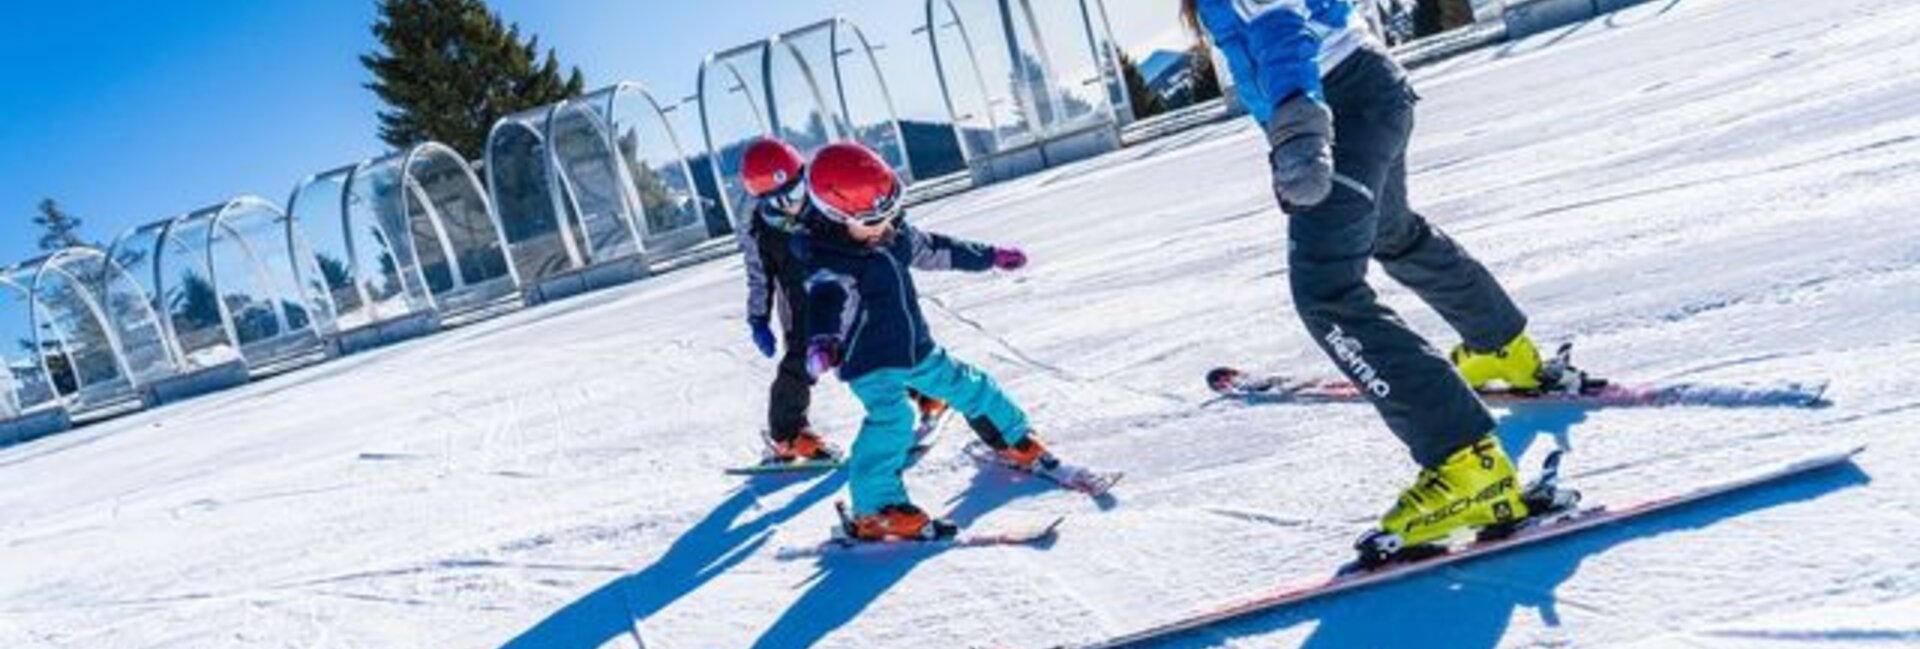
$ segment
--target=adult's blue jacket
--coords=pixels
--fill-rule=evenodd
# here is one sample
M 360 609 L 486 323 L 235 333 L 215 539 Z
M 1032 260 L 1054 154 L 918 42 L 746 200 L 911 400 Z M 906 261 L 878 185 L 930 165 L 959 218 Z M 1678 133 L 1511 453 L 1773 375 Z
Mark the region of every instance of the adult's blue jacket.
M 1199 0 L 1195 8 L 1215 47 L 1224 55 L 1241 100 L 1261 125 L 1268 125 L 1277 105 L 1299 92 L 1322 101 L 1321 77 L 1371 39 L 1350 0 Z

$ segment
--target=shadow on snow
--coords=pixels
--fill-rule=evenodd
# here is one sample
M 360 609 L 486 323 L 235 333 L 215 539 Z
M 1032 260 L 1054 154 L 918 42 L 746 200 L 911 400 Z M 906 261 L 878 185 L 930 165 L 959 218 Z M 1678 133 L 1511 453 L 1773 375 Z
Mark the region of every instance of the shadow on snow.
M 1353 593 L 1199 630 L 1149 646 L 1161 649 L 1215 647 L 1234 639 L 1278 632 L 1309 621 L 1317 624 L 1301 649 L 1490 649 L 1500 646 L 1518 609 L 1535 609 L 1548 627 L 1560 625 L 1556 588 L 1575 574 L 1583 559 L 1633 541 L 1709 527 L 1722 521 L 1784 505 L 1808 502 L 1842 490 L 1868 484 L 1872 479 L 1854 465 L 1847 464 L 1777 483 L 1768 484 L 1541 545 L 1519 549 Z

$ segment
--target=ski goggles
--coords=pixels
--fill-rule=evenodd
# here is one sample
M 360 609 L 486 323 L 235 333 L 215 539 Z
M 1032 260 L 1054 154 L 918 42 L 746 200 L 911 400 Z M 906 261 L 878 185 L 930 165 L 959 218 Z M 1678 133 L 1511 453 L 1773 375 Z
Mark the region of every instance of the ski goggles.
M 794 214 L 801 212 L 807 200 L 807 193 L 806 182 L 796 178 L 785 187 L 761 198 L 766 205 L 780 212 Z

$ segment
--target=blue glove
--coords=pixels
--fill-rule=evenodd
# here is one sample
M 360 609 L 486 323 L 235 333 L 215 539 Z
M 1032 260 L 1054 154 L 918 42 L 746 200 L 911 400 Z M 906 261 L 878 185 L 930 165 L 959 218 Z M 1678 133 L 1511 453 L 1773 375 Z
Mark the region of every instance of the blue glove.
M 749 321 L 754 343 L 764 357 L 773 358 L 778 350 L 775 336 L 771 329 L 769 319 L 762 317 L 751 317 Z

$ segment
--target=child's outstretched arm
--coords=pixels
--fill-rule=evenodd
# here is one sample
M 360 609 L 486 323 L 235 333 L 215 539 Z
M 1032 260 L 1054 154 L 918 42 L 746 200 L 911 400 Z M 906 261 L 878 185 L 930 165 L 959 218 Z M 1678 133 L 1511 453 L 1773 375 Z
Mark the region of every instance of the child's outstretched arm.
M 815 271 L 806 281 L 807 321 L 804 325 L 808 341 L 808 372 L 816 378 L 840 364 L 847 327 L 854 322 L 860 306 L 860 298 L 855 279 L 824 268 Z
M 1016 248 L 1001 248 L 955 238 L 918 229 L 908 225 L 903 225 L 903 235 L 908 237 L 912 252 L 911 266 L 923 270 L 953 270 L 971 272 L 982 272 L 993 269 L 1016 270 L 1026 265 L 1026 255 Z

